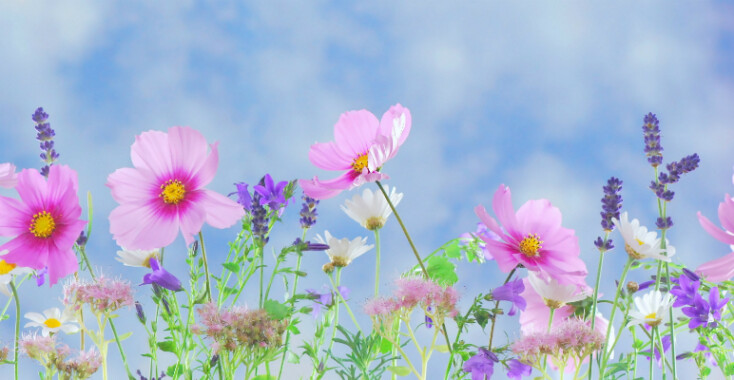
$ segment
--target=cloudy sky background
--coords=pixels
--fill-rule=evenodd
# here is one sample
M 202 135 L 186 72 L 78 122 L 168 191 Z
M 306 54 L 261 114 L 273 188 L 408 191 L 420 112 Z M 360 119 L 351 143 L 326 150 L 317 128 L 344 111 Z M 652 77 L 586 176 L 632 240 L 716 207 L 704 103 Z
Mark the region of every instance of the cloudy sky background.
M 109 172 L 131 165 L 128 148 L 140 132 L 183 124 L 200 130 L 210 142 L 220 141 L 220 168 L 209 188 L 227 194 L 235 181 L 256 182 L 266 171 L 278 179 L 334 176 L 313 167 L 307 159 L 311 143 L 333 140 L 333 125 L 343 111 L 365 108 L 379 116 L 398 101 L 412 110 L 412 134 L 385 170 L 405 197 L 398 208 L 423 254 L 475 227 L 474 205 L 490 206 L 494 191 L 501 182 L 511 187 L 516 208 L 528 199 L 547 198 L 564 213 L 564 226 L 576 230 L 590 273 L 596 268 L 598 256 L 591 242 L 599 235 L 600 189 L 610 175 L 624 180 L 624 209 L 652 228 L 657 211 L 653 194 L 646 188 L 653 175 L 643 155 L 642 118 L 648 111 L 658 114 L 666 162 L 697 152 L 702 166 L 673 187 L 677 198 L 668 206 L 675 225 L 668 235 L 678 252 L 677 261 L 693 268 L 730 251 L 701 230 L 694 214 L 699 210 L 715 221 L 717 205 L 732 188 L 734 90 L 734 6 L 721 2 L 583 4 L 579 3 L 396 2 L 382 1 L 351 5 L 323 1 L 250 3 L 222 2 L 100 2 L 77 0 L 62 3 L 12 0 L 0 3 L 0 149 L 0 162 L 13 162 L 20 168 L 40 167 L 31 114 L 40 105 L 49 113 L 61 161 L 79 172 L 80 196 L 91 190 L 95 204 L 95 225 L 89 250 L 93 264 L 107 274 L 121 275 L 137 285 L 144 272 L 118 265 L 106 217 L 116 205 L 104 183 Z M 383 232 L 383 286 L 415 261 L 393 219 Z M 351 192 L 321 203 L 315 233 L 325 229 L 342 237 L 370 236 L 338 209 Z M 476 292 L 486 292 L 505 278 L 490 262 L 481 266 L 464 264 L 459 268 L 464 307 Z M 344 284 L 351 288 L 355 310 L 372 293 L 373 259 L 369 253 L 347 268 Z M 60 306 L 61 287 L 21 287 L 23 313 Z M 119 323 L 122 331 L 135 330 L 136 337 L 125 343 L 132 368 L 147 371 L 147 363 L 133 351 L 146 337 L 130 311 Z M 609 255 L 605 266 L 602 291 L 609 295 L 627 257 L 619 250 Z M 274 234 L 273 247 L 278 249 L 298 235 L 296 204 L 286 211 L 286 223 Z M 212 263 L 223 261 L 225 242 L 236 232 L 205 229 Z M 307 286 L 318 288 L 327 280 L 318 270 L 327 257 L 319 254 L 306 258 Z M 12 321 L 0 323 L 1 341 L 12 342 Z M 520 335 L 515 319 L 503 324 L 511 338 Z M 478 330 L 466 340 L 486 345 L 486 334 Z M 26 358 L 21 369 L 30 377 L 38 368 Z M 185 275 L 183 264 L 167 259 L 173 273 Z M 116 349 L 111 347 L 111 367 L 120 367 Z M 137 297 L 144 301 L 150 289 L 138 288 Z M 184 248 L 180 237 L 171 250 Z

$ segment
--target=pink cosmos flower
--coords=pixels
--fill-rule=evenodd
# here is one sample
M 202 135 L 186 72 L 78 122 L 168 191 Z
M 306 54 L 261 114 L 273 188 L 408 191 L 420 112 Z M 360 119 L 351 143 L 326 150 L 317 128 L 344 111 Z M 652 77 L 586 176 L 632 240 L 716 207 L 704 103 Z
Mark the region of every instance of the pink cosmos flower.
M 15 166 L 10 163 L 2 163 L 0 166 L 0 187 L 13 188 L 17 183 L 17 175 L 15 172 Z
M 149 131 L 137 136 L 131 148 L 131 157 L 134 168 L 120 168 L 110 175 L 107 184 L 115 200 L 121 204 L 110 213 L 110 230 L 119 245 L 131 249 L 150 249 L 164 247 L 172 243 L 180 230 L 187 245 L 192 243 L 205 222 L 216 228 L 228 228 L 244 216 L 244 209 L 234 201 L 222 195 L 204 188 L 214 177 L 218 164 L 217 143 L 209 145 L 201 133 L 188 127 L 170 127 L 167 133 L 159 131 Z
M 316 177 L 311 180 L 299 180 L 299 184 L 307 195 L 316 199 L 325 199 L 335 196 L 344 190 L 357 187 L 365 183 L 390 178 L 379 171 L 383 164 L 395 155 L 409 134 L 411 126 L 411 111 L 397 103 L 385 113 L 380 121 L 367 110 L 349 111 L 342 114 L 334 128 L 335 141 L 326 143 L 317 143 L 311 146 L 309 158 L 313 164 L 322 169 L 345 171 L 341 176 L 331 180 L 321 181 Z
M 49 284 L 53 285 L 61 278 L 76 271 L 78 267 L 77 260 L 72 248 L 87 222 L 79 219 L 81 215 L 81 209 L 77 195 L 77 173 L 67 166 L 52 165 L 47 180 L 36 169 L 25 169 L 18 174 L 18 182 L 15 188 L 20 196 L 20 200 L 0 196 L 0 236 L 10 236 L 15 238 L 0 246 L 0 251 L 9 251 L 3 258 L 6 262 L 38 270 L 48 267 Z
M 734 250 L 734 202 L 727 193 L 724 202 L 719 204 L 718 213 L 719 218 L 724 230 L 716 226 L 698 211 L 698 218 L 701 225 L 708 233 L 718 240 L 731 245 Z M 716 282 L 725 281 L 731 279 L 734 275 L 734 251 L 724 256 L 705 263 L 698 267 L 695 271 L 705 277 L 707 281 Z
M 528 201 L 515 212 L 512 203 L 510 189 L 504 185 L 500 185 L 493 198 L 493 209 L 503 228 L 490 216 L 482 205 L 475 206 L 475 213 L 487 227 L 501 238 L 499 241 L 480 235 L 487 245 L 501 270 L 506 273 L 520 264 L 532 271 L 545 273 L 563 284 L 583 284 L 587 272 L 585 264 L 579 257 L 580 252 L 577 239 L 573 230 L 561 227 L 562 216 L 559 209 L 555 207 L 546 199 Z

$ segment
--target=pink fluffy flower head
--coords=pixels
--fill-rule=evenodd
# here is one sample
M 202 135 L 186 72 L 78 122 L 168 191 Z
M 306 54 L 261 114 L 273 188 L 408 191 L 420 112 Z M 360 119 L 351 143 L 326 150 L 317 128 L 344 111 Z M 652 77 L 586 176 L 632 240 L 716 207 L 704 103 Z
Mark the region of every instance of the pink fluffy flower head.
M 215 352 L 221 350 L 234 351 L 243 347 L 256 350 L 263 349 L 278 348 L 282 343 L 282 336 L 288 324 L 288 320 L 277 320 L 270 317 L 264 309 L 249 310 L 241 307 L 219 310 L 215 303 L 208 303 L 198 309 L 202 325 L 198 326 L 194 329 L 197 333 L 206 335 L 214 341 Z
M 88 282 L 74 280 L 64 286 L 64 304 L 72 307 L 76 310 L 80 310 L 84 304 L 88 304 L 94 313 L 110 313 L 124 306 L 132 306 L 134 302 L 131 285 L 128 281 L 113 279 L 103 276 L 99 276 L 96 281 Z
M 399 104 L 395 104 L 379 120 L 368 110 L 350 111 L 343 113 L 334 127 L 335 142 L 317 143 L 311 146 L 308 157 L 314 165 L 324 170 L 344 171 L 342 175 L 334 179 L 321 181 L 316 176 L 311 180 L 299 179 L 299 184 L 307 195 L 316 199 L 324 199 L 334 197 L 342 191 L 360 186 L 365 183 L 389 178 L 379 171 L 384 163 L 393 157 L 410 133 L 411 125 L 411 112 Z
M 698 218 L 701 225 L 706 231 L 716 239 L 730 245 L 734 250 L 734 202 L 727 193 L 723 202 L 719 203 L 718 214 L 723 230 L 715 225 L 708 219 L 698 211 Z M 734 277 L 734 251 L 724 256 L 705 263 L 697 268 L 696 272 L 703 276 L 707 280 L 713 282 L 719 282 L 728 280 Z
M 6 262 L 38 270 L 48 267 L 49 284 L 53 285 L 61 278 L 77 270 L 78 263 L 72 248 L 87 222 L 79 219 L 81 214 L 77 192 L 77 173 L 67 166 L 52 165 L 47 180 L 36 169 L 25 169 L 18 174 L 18 180 L 15 188 L 21 199 L 14 199 L 0 196 L 0 236 L 10 236 L 15 238 L 0 246 L 0 251 L 9 250 L 3 258 Z
M 489 215 L 483 205 L 475 206 L 475 212 L 482 222 L 493 232 L 501 238 L 500 241 L 480 236 L 486 243 L 501 270 L 506 273 L 510 271 L 520 264 L 532 271 L 545 273 L 563 284 L 582 284 L 587 273 L 585 264 L 579 257 L 580 251 L 574 231 L 561 226 L 562 218 L 561 211 L 545 199 L 528 201 L 515 212 L 512 203 L 510 189 L 504 185 L 500 185 L 493 198 L 493 209 L 501 225 Z
M 149 131 L 137 136 L 131 148 L 131 157 L 134 168 L 121 168 L 112 173 L 108 178 L 107 186 L 111 189 L 112 196 L 120 205 L 110 213 L 110 230 L 119 245 L 131 249 L 150 249 L 164 247 L 172 243 L 180 230 L 187 245 L 192 243 L 205 222 L 216 228 L 228 228 L 244 216 L 244 209 L 234 201 L 222 195 L 204 188 L 214 177 L 218 164 L 217 142 L 209 146 L 201 133 L 188 127 L 170 127 L 167 133 L 159 131 Z

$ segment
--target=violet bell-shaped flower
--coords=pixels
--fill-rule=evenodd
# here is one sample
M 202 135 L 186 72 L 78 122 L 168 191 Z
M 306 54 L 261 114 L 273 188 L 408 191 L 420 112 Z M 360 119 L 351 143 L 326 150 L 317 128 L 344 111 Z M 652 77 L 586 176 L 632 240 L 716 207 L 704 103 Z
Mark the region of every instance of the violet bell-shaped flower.
M 144 276 L 142 285 L 149 284 L 156 284 L 164 288 L 174 291 L 179 291 L 183 289 L 181 283 L 174 275 L 162 268 L 156 258 L 150 258 L 150 264 L 152 271 Z

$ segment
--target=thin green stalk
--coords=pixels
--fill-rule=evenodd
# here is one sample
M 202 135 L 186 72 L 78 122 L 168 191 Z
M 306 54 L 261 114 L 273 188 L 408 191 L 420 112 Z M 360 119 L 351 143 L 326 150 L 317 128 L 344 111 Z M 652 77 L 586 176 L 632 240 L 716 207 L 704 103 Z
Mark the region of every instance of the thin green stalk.
M 14 350 L 14 376 L 15 380 L 18 380 L 18 362 L 19 346 L 18 342 L 20 330 L 20 306 L 19 299 L 15 285 L 13 280 L 11 280 L 10 285 L 14 301 L 15 301 L 16 315 L 15 327 Z
M 259 259 L 260 263 L 259 268 L 260 279 L 259 284 L 259 308 L 263 308 L 264 301 L 263 297 L 264 273 L 264 247 L 258 246 L 257 252 L 259 255 Z
M 595 327 L 597 305 L 598 291 L 602 272 L 603 262 L 605 252 L 604 248 L 608 239 L 610 231 L 605 231 L 605 235 L 604 242 L 599 250 L 600 251 L 599 260 L 595 285 L 593 293 L 592 304 L 592 311 L 590 316 L 591 320 L 591 330 L 593 331 Z M 593 358 L 594 354 L 593 351 L 590 355 L 589 363 L 588 380 L 591 380 L 593 369 Z
M 285 340 L 284 351 L 281 361 L 280 367 L 278 373 L 278 379 L 280 379 L 284 368 L 284 364 L 288 353 L 289 344 L 290 340 L 290 328 L 286 332 L 286 336 Z M 293 287 L 291 292 L 289 293 L 290 297 L 290 308 L 293 309 L 295 304 L 295 294 L 297 290 L 297 286 L 299 277 L 295 272 L 294 274 Z M 296 267 L 296 272 L 300 271 L 302 256 L 301 252 L 298 252 Z M 307 228 L 304 228 L 302 234 L 301 241 L 305 241 L 306 231 L 307 233 Z
M 375 229 L 374 232 L 375 236 L 376 254 L 376 259 L 375 282 L 375 288 L 374 297 L 379 297 L 379 289 L 380 267 L 380 240 L 379 229 Z
M 206 281 L 206 288 L 207 298 L 209 302 L 212 302 L 212 297 L 210 283 L 210 275 L 209 271 L 205 245 L 202 232 L 200 230 L 199 234 L 199 239 L 201 248 L 203 261 L 204 265 Z
M 627 262 L 624 268 L 616 291 L 611 313 L 610 314 L 609 322 L 605 336 L 608 337 L 610 336 L 612 325 L 613 327 L 614 318 L 617 308 L 619 297 L 626 278 L 627 273 L 631 265 L 634 260 L 630 257 Z M 600 378 L 604 378 L 604 373 L 608 359 L 608 352 L 603 352 L 602 361 L 599 374 Z
M 362 330 L 354 315 L 346 301 L 338 290 L 338 286 L 340 282 L 340 272 L 342 268 L 337 268 L 337 279 L 336 286 L 330 275 L 326 277 L 328 277 L 333 290 L 333 291 L 344 306 L 353 322 L 358 329 L 359 332 L 362 332 Z
M 493 338 L 495 328 L 496 314 L 492 316 L 492 325 L 491 327 L 489 341 L 488 346 L 488 350 L 491 351 L 492 350 Z M 506 278 L 503 284 L 503 286 L 507 284 L 514 274 L 517 268 L 518 267 L 514 267 L 511 271 Z M 499 305 L 500 300 L 496 300 L 494 309 L 497 309 Z
M 654 358 L 655 358 L 654 353 L 654 340 L 655 334 L 657 330 L 657 327 L 653 327 L 652 334 L 650 339 L 651 355 L 649 369 L 649 379 L 653 379 L 653 366 L 655 361 Z
M 392 211 L 400 225 L 408 241 L 417 260 L 420 265 L 425 278 L 428 280 L 429 276 L 422 260 L 406 228 L 400 216 L 390 198 L 383 187 L 380 181 L 375 181 L 381 191 Z M 444 337 L 446 341 L 447 347 L 449 351 L 450 356 L 453 356 L 453 350 L 446 328 L 445 323 L 442 323 L 442 328 Z
M 334 340 L 339 322 L 339 301 L 335 305 L 335 312 L 334 319 L 332 325 L 332 333 L 329 341 L 328 350 L 326 351 L 323 363 L 325 368 L 327 366 L 327 362 L 329 359 L 333 345 Z M 338 287 L 340 282 L 340 273 L 342 268 L 336 268 L 336 287 L 330 275 L 328 276 L 334 290 L 339 295 Z

